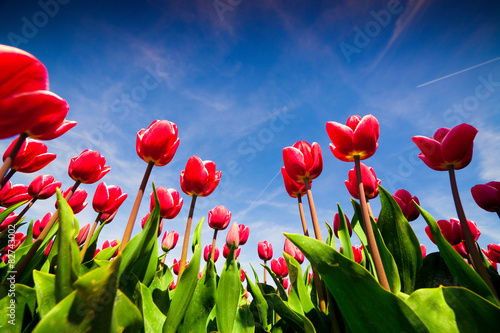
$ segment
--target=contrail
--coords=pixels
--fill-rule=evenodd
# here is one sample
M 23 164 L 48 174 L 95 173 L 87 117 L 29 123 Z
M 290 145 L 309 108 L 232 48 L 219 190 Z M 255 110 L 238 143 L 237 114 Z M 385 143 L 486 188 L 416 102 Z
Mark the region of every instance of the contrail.
M 257 201 L 267 189 L 275 179 L 281 172 L 281 168 L 278 172 L 265 187 L 260 193 L 253 201 L 249 207 L 244 211 L 242 215 L 238 216 L 240 220 L 248 211 L 250 211 L 251 210 Z
M 468 68 L 458 71 L 440 78 L 433 80 L 417 86 L 417 88 L 419 88 L 430 84 L 436 82 L 453 76 L 470 70 L 484 65 L 495 61 L 500 60 L 500 57 L 498 57 L 485 62 L 484 62 Z

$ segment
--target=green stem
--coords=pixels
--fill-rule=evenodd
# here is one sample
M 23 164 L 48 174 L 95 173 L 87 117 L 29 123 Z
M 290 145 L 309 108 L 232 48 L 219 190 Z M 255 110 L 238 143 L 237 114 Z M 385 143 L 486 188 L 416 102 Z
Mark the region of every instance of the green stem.
M 193 194 L 190 209 L 187 222 L 186 224 L 186 228 L 184 236 L 182 252 L 181 258 L 179 264 L 179 271 L 177 283 L 178 284 L 180 280 L 182 274 L 185 268 L 186 260 L 189 244 L 190 232 L 193 214 L 194 214 L 194 209 L 197 196 Z

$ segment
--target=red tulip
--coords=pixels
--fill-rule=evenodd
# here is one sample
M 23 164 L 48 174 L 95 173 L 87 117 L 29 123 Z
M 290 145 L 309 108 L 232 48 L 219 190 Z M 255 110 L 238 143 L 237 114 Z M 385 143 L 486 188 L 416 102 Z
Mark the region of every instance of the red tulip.
M 426 246 L 423 244 L 420 245 L 421 249 L 422 257 L 425 258 L 426 256 Z
M 377 179 L 375 172 L 373 168 L 369 167 L 362 163 L 360 163 L 361 168 L 361 172 L 362 182 L 364 187 L 365 195 L 367 199 L 372 199 L 378 196 L 379 193 L 378 186 L 381 182 L 380 179 Z M 348 176 L 349 180 L 344 182 L 351 196 L 355 198 L 355 199 L 359 199 L 359 195 L 357 181 L 356 172 L 354 168 L 348 171 Z
M 17 215 L 13 212 L 10 212 L 0 224 L 0 232 L 4 230 L 12 223 L 17 219 Z M 4 208 L 0 208 L 0 213 L 4 212 L 5 210 Z
M 27 236 L 20 232 L 16 232 L 13 238 L 9 238 L 8 245 L 3 249 L 2 254 L 12 253 L 14 251 L 23 243 Z
M 28 193 L 32 198 L 41 199 L 48 199 L 56 193 L 56 189 L 61 187 L 62 183 L 60 182 L 56 182 L 53 176 L 49 175 L 39 175 L 31 182 L 28 188 Z
M 300 184 L 305 184 L 305 180 L 310 181 L 316 178 L 321 174 L 323 167 L 322 153 L 319 144 L 315 142 L 311 145 L 305 141 L 298 141 L 291 147 L 284 147 L 283 152 L 284 165 L 287 175 L 294 181 Z
M 242 282 L 246 281 L 245 280 L 245 271 L 242 269 L 241 268 L 240 277 Z
M 90 224 L 86 224 L 85 226 L 80 229 L 78 234 L 76 238 L 76 243 L 80 246 L 84 244 L 86 240 L 89 233 L 90 228 Z
M 258 254 L 260 259 L 266 261 L 271 260 L 273 255 L 273 251 L 271 243 L 270 243 L 267 241 L 260 241 L 262 242 L 258 242 Z
M 242 224 L 240 224 L 239 226 L 238 224 L 239 238 L 239 246 L 243 245 L 247 242 L 249 235 L 249 227 Z
M 465 167 L 471 162 L 473 151 L 473 141 L 478 131 L 472 126 L 468 124 L 460 124 L 452 129 L 444 128 L 439 128 L 431 138 L 420 136 L 415 136 L 411 139 L 422 150 L 418 157 L 429 167 L 438 171 L 446 171 L 452 168 L 457 170 Z
M 122 194 L 122 191 L 120 187 L 113 185 L 108 186 L 105 182 L 98 183 L 98 185 L 94 194 L 92 205 L 94 210 L 98 213 L 102 213 L 111 214 L 118 210 L 118 209 L 127 197 L 127 194 Z
M 11 164 L 11 169 L 24 173 L 32 173 L 38 171 L 43 168 L 56 158 L 56 154 L 51 154 L 47 153 L 47 146 L 43 143 L 37 140 L 26 138 L 23 143 L 18 153 Z M 5 161 L 11 152 L 18 139 L 17 137 L 8 147 L 3 156 L 3 161 Z
M 175 281 L 172 281 L 172 282 L 169 287 L 169 290 L 173 290 L 176 289 L 177 283 L 176 285 Z
M 167 219 L 173 219 L 177 216 L 181 209 L 183 204 L 183 200 L 180 196 L 178 191 L 172 188 L 168 189 L 162 186 L 156 188 L 156 191 L 160 205 L 160 217 Z M 154 193 L 151 193 L 150 198 L 151 198 L 150 205 L 150 211 L 154 210 L 155 204 L 155 198 Z
M 137 133 L 136 150 L 140 158 L 147 162 L 147 163 L 152 162 L 157 166 L 163 166 L 169 163 L 172 159 L 178 147 L 180 141 L 178 137 L 178 129 L 175 123 L 165 120 L 154 120 L 147 129 L 142 129 Z
M 462 240 L 462 231 L 459 220 L 454 219 L 448 220 L 442 220 L 436 221 L 445 239 L 452 245 L 459 244 Z M 425 231 L 429 238 L 435 245 L 435 241 L 430 230 L 430 226 L 426 226 Z
M 301 197 L 306 194 L 305 186 L 304 184 L 300 184 L 292 180 L 288 175 L 285 168 L 283 167 L 282 166 L 281 170 L 286 190 L 289 195 L 290 196 L 294 198 Z M 311 186 L 311 181 L 309 185 Z
M 48 130 L 47 130 L 41 134 L 37 134 L 37 135 L 34 134 L 30 135 L 30 136 L 39 140 L 51 140 L 57 138 L 65 133 L 75 126 L 76 126 L 77 122 L 73 121 L 63 120 L 62 122 Z
M 114 240 L 107 240 L 103 243 L 102 250 L 107 249 L 105 248 L 110 248 L 117 247 L 120 243 L 119 244 L 119 240 L 116 239 Z M 115 252 L 112 256 L 112 257 L 116 257 L 118 254 L 119 248 L 117 248 Z
M 340 217 L 338 213 L 336 213 L 334 217 L 334 224 L 333 222 L 334 229 L 334 233 L 337 238 L 339 237 L 338 234 L 338 230 L 340 222 Z M 349 233 L 349 236 L 352 236 L 352 229 L 348 218 L 347 215 L 344 214 Z
M 465 242 L 461 241 L 463 242 L 461 242 L 457 244 L 452 246 L 456 251 L 459 254 L 464 258 L 467 259 L 469 255 L 469 253 L 467 249 L 466 248 Z
M 87 198 L 87 193 L 85 190 L 81 189 L 77 189 L 72 195 L 70 199 L 68 201 L 69 206 L 72 208 L 74 214 L 76 214 L 80 212 L 86 207 L 88 203 L 88 202 L 84 200 Z M 63 199 L 64 198 L 65 198 L 71 189 L 71 188 L 67 190 L 62 192 Z M 58 208 L 58 202 L 56 201 L 55 207 Z
M 500 244 L 490 244 L 486 247 L 488 248 L 487 255 L 487 257 L 492 261 L 496 263 L 500 263 Z
M 45 257 L 48 257 L 49 255 L 54 242 L 53 238 L 48 244 L 44 252 Z
M 225 206 L 221 205 L 220 205 L 209 211 L 208 216 L 208 224 L 212 229 L 217 230 L 222 230 L 226 229 L 230 222 L 231 218 L 231 213 Z
M 376 151 L 378 146 L 379 130 L 379 124 L 377 119 L 372 115 L 367 115 L 362 118 L 356 115 L 348 118 L 346 125 L 341 124 L 333 121 L 327 122 L 326 127 L 327 134 L 332 142 L 330 148 L 334 156 L 343 161 L 349 162 L 354 160 L 354 156 L 359 156 L 360 160 L 366 159 L 372 156 Z
M 284 289 L 286 290 L 290 285 L 289 280 L 288 278 L 283 278 L 282 284 Z
M 177 243 L 179 236 L 179 234 L 175 231 L 168 232 L 166 231 L 163 237 L 162 242 L 162 248 L 164 252 L 168 252 L 173 249 L 174 249 Z
M 72 158 L 69 167 L 68 173 L 71 178 L 75 181 L 79 181 L 85 184 L 90 184 L 94 183 L 98 181 L 107 174 L 110 170 L 110 166 L 105 166 L 106 159 L 97 151 L 87 149 L 82 152 L 79 156 Z
M 283 278 L 287 276 L 288 274 L 288 270 L 285 259 L 282 257 L 280 257 L 276 259 L 272 259 L 271 264 L 271 268 L 275 275 L 279 278 Z
M 361 262 L 363 258 L 363 246 L 361 245 L 355 245 L 357 246 L 352 246 L 354 257 L 354 261 L 357 263 L 361 263 Z
M 239 246 L 239 228 L 236 222 L 234 222 L 230 228 L 226 237 L 226 244 L 229 249 L 234 249 L 236 250 Z
M 181 171 L 180 180 L 182 191 L 190 196 L 195 195 L 199 197 L 209 196 L 215 189 L 219 183 L 221 176 L 221 171 L 216 171 L 216 166 L 214 162 L 210 161 L 202 161 L 198 156 L 193 156 L 188 159 L 185 170 Z
M 113 220 L 117 213 L 117 211 L 115 211 L 115 212 L 111 214 L 107 214 L 105 213 L 101 215 L 100 220 L 101 223 L 109 223 Z
M 147 215 L 142 218 L 141 224 L 141 228 L 144 229 L 145 224 L 149 218 L 151 213 L 148 213 Z M 157 237 L 159 237 L 161 235 L 163 226 L 163 218 L 161 218 L 160 221 L 158 229 Z
M 204 260 L 208 262 L 209 256 L 211 255 L 212 251 L 212 245 L 210 244 L 211 245 L 206 245 L 204 249 Z M 220 252 L 218 248 L 216 247 L 214 251 L 214 262 L 218 261 L 219 253 Z
M 37 239 L 52 217 L 54 215 L 50 212 L 44 215 L 44 217 L 40 220 L 36 220 L 33 225 L 33 238 Z
M 478 206 L 487 211 L 492 212 L 500 212 L 500 181 L 492 181 L 485 184 L 479 184 L 472 187 L 471 191 L 473 198 Z
M 177 259 L 174 259 L 173 264 L 173 273 L 177 275 L 179 274 L 180 267 L 179 269 L 179 267 L 180 261 L 177 261 Z M 189 261 L 186 261 L 186 263 L 185 267 L 187 267 L 189 263 Z
M 305 258 L 304 257 L 303 253 L 287 238 L 285 239 L 284 248 L 284 252 L 291 256 L 292 257 L 300 263 L 298 264 L 302 264 Z
M 420 205 L 418 198 L 415 196 L 412 197 L 410 193 L 404 189 L 400 189 L 394 193 L 393 197 L 401 209 L 403 214 L 407 218 L 408 222 L 416 220 L 420 214 L 415 205 L 413 201 Z
M 26 201 L 31 199 L 31 197 L 28 193 L 28 186 L 19 184 L 12 186 L 11 182 L 7 181 L 0 191 L 0 205 L 7 208 L 21 202 Z
M 223 255 L 226 260 L 229 254 L 230 250 L 227 245 L 228 244 L 224 244 L 223 247 Z M 237 259 L 241 251 L 241 247 L 239 247 L 235 250 L 234 255 L 234 259 Z

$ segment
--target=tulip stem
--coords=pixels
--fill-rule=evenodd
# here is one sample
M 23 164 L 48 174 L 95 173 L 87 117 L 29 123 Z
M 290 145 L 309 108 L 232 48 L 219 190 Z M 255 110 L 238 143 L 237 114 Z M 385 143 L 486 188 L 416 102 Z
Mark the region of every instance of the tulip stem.
M 193 214 L 194 214 L 194 209 L 197 196 L 198 195 L 193 195 L 192 197 L 191 204 L 189 212 L 188 219 L 186 224 L 186 228 L 184 236 L 182 252 L 181 257 L 179 264 L 179 271 L 177 283 L 178 284 L 185 268 L 187 253 L 189 244 L 190 232 Z
M 301 196 L 297 196 L 298 202 L 299 212 L 302 224 L 303 230 L 304 235 L 308 237 L 309 237 L 309 235 L 304 213 L 303 206 L 301 198 Z
M 472 260 L 472 264 L 474 268 L 491 290 L 494 296 L 498 300 L 498 296 L 494 287 L 489 277 L 485 267 L 482 261 L 481 256 L 478 250 L 469 227 L 461 201 L 459 194 L 454 168 L 450 166 L 449 172 L 450 182 L 455 205 L 457 213 L 465 240 L 466 249 L 469 253 Z
M 17 224 L 18 221 L 21 220 L 21 219 L 32 206 L 37 200 L 37 198 L 33 198 L 29 203 L 21 212 L 13 221 L 12 223 L 13 225 Z M 0 238 L 1 240 L 1 236 Z
M 22 258 L 19 264 L 16 268 L 16 273 L 15 278 L 16 282 L 22 274 L 25 269 L 33 258 L 35 254 L 47 235 L 50 231 L 58 218 L 59 208 L 54 214 L 40 234 L 34 242 L 31 247 L 27 254 Z M 70 199 L 81 183 L 80 181 L 76 181 L 73 186 L 67 194 L 65 198 L 66 202 Z
M 0 185 L 0 189 L 4 186 L 8 179 L 4 178 L 5 175 L 10 168 L 12 164 L 13 161 L 17 155 L 25 140 L 28 136 L 28 134 L 24 133 L 22 133 L 18 138 L 14 146 L 9 154 L 0 168 L 0 179 L 1 177 Z
M 149 162 L 147 168 L 145 172 L 139 189 L 130 215 L 127 224 L 122 240 L 119 250 L 119 252 L 122 252 L 127 244 L 130 240 L 130 239 L 137 216 L 147 183 L 154 165 L 154 162 Z
M 215 263 L 215 253 L 216 239 L 218 231 L 218 229 L 215 229 L 214 232 L 212 244 L 212 247 L 210 256 L 209 260 L 212 259 Z
M 0 185 L 3 187 L 11 178 L 16 172 L 18 170 L 12 169 L 10 169 L 6 176 L 2 179 L 2 181 Z
M 264 284 L 268 283 L 267 282 L 267 280 L 266 277 L 267 279 L 266 272 L 267 270 L 264 268 Z M 267 263 L 267 260 L 264 260 L 264 264 L 266 267 Z
M 84 262 L 83 261 L 87 250 L 96 228 L 99 221 L 102 215 L 102 212 L 100 212 L 96 218 L 90 231 L 88 235 L 84 245 L 81 251 L 81 256 L 80 263 Z
M 379 282 L 386 290 L 390 291 L 390 287 L 385 272 L 382 262 L 380 254 L 377 246 L 372 227 L 368 210 L 366 197 L 362 180 L 360 158 L 358 154 L 354 158 L 356 173 L 356 177 L 361 209 L 364 228 L 365 233 L 367 237 L 368 246 L 374 263 L 375 269 Z

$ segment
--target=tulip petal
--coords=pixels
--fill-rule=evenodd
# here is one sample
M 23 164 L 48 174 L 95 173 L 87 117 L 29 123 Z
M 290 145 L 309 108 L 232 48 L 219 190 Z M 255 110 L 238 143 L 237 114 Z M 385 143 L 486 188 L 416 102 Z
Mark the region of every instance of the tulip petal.
M 468 124 L 462 124 L 452 128 L 444 138 L 442 142 L 441 152 L 443 160 L 447 163 L 451 163 L 464 160 L 465 165 L 463 167 L 469 164 L 465 160 L 469 158 L 468 154 L 472 155 L 471 147 L 473 146 L 473 141 L 477 133 L 477 129 L 472 126 Z
M 304 156 L 300 150 L 294 147 L 287 147 L 283 149 L 283 155 L 284 165 L 287 172 L 291 179 L 299 183 L 303 184 L 303 177 L 306 176 L 307 170 L 304 158 Z
M 336 150 L 338 150 L 338 155 L 350 155 L 353 150 L 353 138 L 354 134 L 353 130 L 349 127 L 345 125 L 332 121 L 326 123 L 326 130 L 329 137 L 332 143 Z
M 420 158 L 430 167 L 434 169 L 441 168 L 446 171 L 443 166 L 444 162 L 441 153 L 441 144 L 437 141 L 433 139 L 422 136 L 413 136 L 412 140 L 418 147 L 421 151 L 424 156 L 425 156 L 426 160 L 425 160 L 419 155 Z
M 372 115 L 368 115 L 363 117 L 353 134 L 353 148 L 356 153 L 361 153 L 360 156 L 361 159 L 365 159 L 373 155 L 378 147 L 379 129 L 379 124 L 377 119 Z

